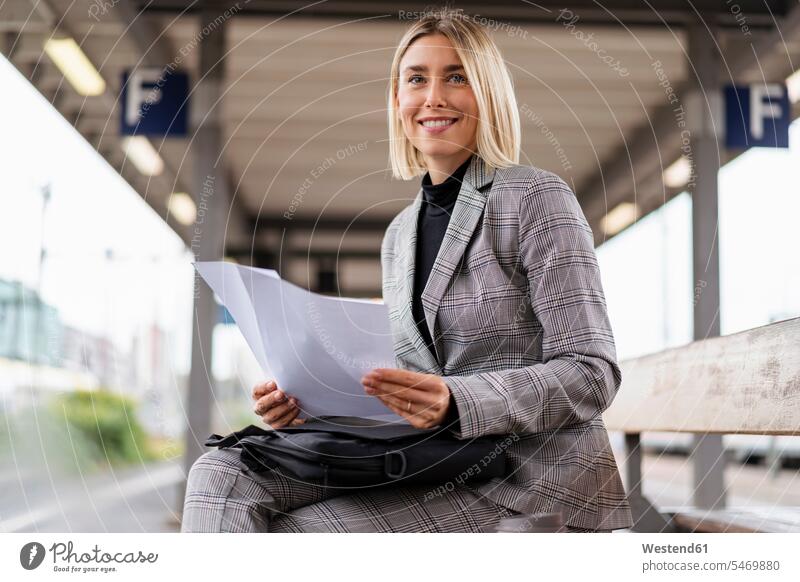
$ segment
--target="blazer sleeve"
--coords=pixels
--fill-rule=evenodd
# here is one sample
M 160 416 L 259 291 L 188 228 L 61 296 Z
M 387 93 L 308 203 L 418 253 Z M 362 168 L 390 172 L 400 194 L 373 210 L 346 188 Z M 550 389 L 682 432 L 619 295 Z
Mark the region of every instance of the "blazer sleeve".
M 519 252 L 529 287 L 528 294 L 534 315 L 542 326 L 542 362 L 535 365 L 463 376 L 444 376 L 456 404 L 460 425 L 452 431 L 462 439 L 495 434 L 524 434 L 551 430 L 589 420 L 601 414 L 611 403 L 621 383 L 621 371 L 616 360 L 616 350 L 607 311 L 591 230 L 574 194 L 566 183 L 553 173 L 539 170 L 520 199 Z

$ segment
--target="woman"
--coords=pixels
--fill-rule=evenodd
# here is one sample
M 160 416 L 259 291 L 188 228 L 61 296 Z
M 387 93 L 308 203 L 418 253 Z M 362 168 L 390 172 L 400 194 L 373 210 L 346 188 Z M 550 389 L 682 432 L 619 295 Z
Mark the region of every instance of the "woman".
M 416 22 L 401 39 L 392 64 L 389 104 L 391 162 L 395 176 L 406 180 L 425 173 L 417 198 L 390 223 L 382 243 L 383 294 L 389 309 L 397 359 L 402 369 L 374 369 L 362 379 L 365 390 L 417 427 L 443 426 L 462 438 L 505 434 L 506 477 L 438 488 L 408 487 L 331 497 L 316 483 L 301 482 L 277 473 L 251 474 L 229 448 L 207 453 L 196 462 L 189 475 L 182 531 L 485 531 L 503 518 L 522 513 L 560 511 L 571 531 L 604 531 L 631 526 L 630 513 L 601 414 L 614 397 L 621 380 L 590 229 L 572 191 L 558 176 L 540 169 L 519 165 L 520 127 L 511 79 L 498 49 L 483 29 L 460 13 L 443 10 Z M 274 428 L 297 422 L 301 406 L 271 382 L 254 388 L 255 412 Z

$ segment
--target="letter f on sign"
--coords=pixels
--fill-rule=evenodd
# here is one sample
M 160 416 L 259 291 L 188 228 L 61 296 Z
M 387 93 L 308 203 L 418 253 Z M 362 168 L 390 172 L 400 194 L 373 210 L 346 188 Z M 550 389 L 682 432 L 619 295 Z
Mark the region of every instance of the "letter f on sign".
M 752 137 L 756 140 L 763 140 L 764 132 L 764 120 L 767 116 L 772 119 L 778 119 L 782 116 L 782 112 L 780 102 L 783 96 L 784 87 L 779 84 L 755 84 L 750 86 L 750 128 Z
M 161 89 L 157 86 L 162 73 L 161 69 L 138 69 L 132 72 L 128 78 L 128 85 L 126 94 L 125 121 L 128 126 L 133 126 L 138 123 L 141 115 L 141 106 L 147 102 L 148 106 L 159 102 L 161 98 Z

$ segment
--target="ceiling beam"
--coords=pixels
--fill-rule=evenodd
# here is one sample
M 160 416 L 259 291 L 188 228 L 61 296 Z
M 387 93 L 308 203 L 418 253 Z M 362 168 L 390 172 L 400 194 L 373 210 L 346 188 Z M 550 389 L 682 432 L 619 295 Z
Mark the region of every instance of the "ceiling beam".
M 236 16 L 284 16 L 296 11 L 292 17 L 336 18 L 342 19 L 374 18 L 380 20 L 399 20 L 409 22 L 419 14 L 431 8 L 431 2 L 410 0 L 400 4 L 384 0 L 362 1 L 330 1 L 310 4 L 303 0 L 250 0 Z M 646 3 L 627 0 L 605 0 L 601 3 L 591 0 L 571 0 L 568 9 L 586 25 L 637 26 L 674 26 L 687 24 L 693 16 L 684 0 L 650 0 L 654 10 Z M 457 6 L 468 14 L 478 14 L 483 17 L 510 23 L 553 23 L 564 5 L 562 0 L 539 0 L 535 3 L 516 0 L 494 0 L 489 7 L 484 0 L 461 0 Z M 772 14 L 781 15 L 785 13 L 788 0 L 776 0 L 768 6 L 761 0 L 737 0 L 737 4 L 753 26 L 771 26 Z M 720 26 L 738 26 L 735 16 L 725 3 L 717 0 L 695 0 L 691 3 L 698 11 L 712 15 Z M 169 13 L 185 10 L 187 3 L 176 0 L 139 0 L 139 6 L 147 11 Z
M 384 232 L 394 217 L 380 218 L 355 218 L 351 215 L 326 217 L 294 215 L 290 218 L 282 216 L 261 216 L 249 218 L 250 232 L 255 233 L 264 230 L 331 230 L 341 232 L 349 231 L 372 232 Z

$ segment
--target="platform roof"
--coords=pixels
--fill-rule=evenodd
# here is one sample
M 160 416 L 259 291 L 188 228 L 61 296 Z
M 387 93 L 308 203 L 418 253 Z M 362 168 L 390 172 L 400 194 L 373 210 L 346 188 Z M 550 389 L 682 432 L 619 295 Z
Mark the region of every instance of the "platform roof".
M 301 283 L 309 262 L 339 255 L 352 261 L 352 290 L 371 294 L 366 281 L 374 279 L 380 240 L 385 226 L 417 193 L 418 181 L 395 181 L 389 172 L 386 110 L 387 78 L 394 47 L 411 20 L 427 3 L 364 2 L 253 1 L 218 5 L 227 31 L 223 97 L 220 102 L 223 134 L 222 173 L 232 192 L 228 254 L 266 266 L 276 261 L 276 249 L 298 259 L 292 268 Z M 722 82 L 783 81 L 800 61 L 800 6 L 795 2 L 720 1 L 585 2 L 570 2 L 570 14 L 562 12 L 563 2 L 458 2 L 456 6 L 485 20 L 508 63 L 514 79 L 523 130 L 522 162 L 556 172 L 574 188 L 600 245 L 609 235 L 601 228 L 604 215 L 623 201 L 635 202 L 640 217 L 657 208 L 682 190 L 664 186 L 661 171 L 680 156 L 681 137 L 665 81 L 680 98 L 688 95 L 690 75 L 686 27 L 698 24 L 717 30 L 723 61 Z M 190 138 L 152 140 L 166 164 L 163 174 L 146 177 L 127 161 L 121 148 L 119 91 L 124 70 L 173 64 L 197 77 L 200 27 L 196 2 L 154 1 L 120 2 L 85 0 L 7 0 L 0 8 L 3 52 L 134 188 L 189 244 L 192 229 L 167 216 L 167 201 L 172 192 L 189 192 L 194 182 Z M 72 35 L 106 80 L 109 89 L 100 97 L 80 97 L 43 52 L 43 43 L 53 35 Z M 721 150 L 723 163 L 742 152 Z M 292 207 L 294 216 L 287 222 L 283 213 Z

